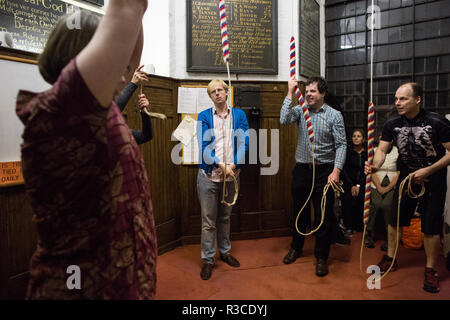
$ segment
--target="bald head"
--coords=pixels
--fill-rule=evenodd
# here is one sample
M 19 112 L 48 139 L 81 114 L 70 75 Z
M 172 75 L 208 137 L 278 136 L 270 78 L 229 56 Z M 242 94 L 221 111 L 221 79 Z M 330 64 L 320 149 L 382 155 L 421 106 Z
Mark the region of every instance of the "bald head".
M 421 84 L 416 82 L 409 82 L 400 86 L 399 88 L 404 86 L 408 86 L 412 91 L 412 94 L 414 98 L 416 98 L 420 97 L 422 101 L 423 99 L 423 89 Z
M 402 84 L 397 90 L 395 96 L 395 105 L 397 109 L 398 114 L 404 116 L 409 119 L 413 119 L 419 113 L 420 109 L 420 105 L 422 101 L 423 90 L 420 84 L 413 82 Z

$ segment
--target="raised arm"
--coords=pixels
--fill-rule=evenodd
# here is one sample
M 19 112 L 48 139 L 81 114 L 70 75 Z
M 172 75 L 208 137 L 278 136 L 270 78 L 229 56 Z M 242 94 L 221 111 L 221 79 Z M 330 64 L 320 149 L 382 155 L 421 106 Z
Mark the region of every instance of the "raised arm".
M 139 62 L 143 45 L 142 18 L 147 7 L 147 0 L 110 0 L 106 13 L 101 21 L 97 30 L 89 44 L 83 49 L 77 57 L 77 66 L 80 73 L 89 88 L 101 105 L 105 107 L 109 106 L 121 81 L 125 81 L 124 76 L 126 69 L 130 70 L 135 70 Z
M 143 111 L 144 108 L 148 108 L 149 106 L 149 102 L 144 93 L 143 95 L 139 95 L 139 107 L 141 111 L 140 113 L 142 122 L 142 130 L 131 130 L 133 135 L 137 143 L 138 144 L 142 144 L 152 139 L 153 135 L 153 131 L 151 122 L 151 118 L 144 112 Z
M 290 124 L 298 121 L 302 113 L 299 105 L 291 108 L 290 106 L 295 96 L 295 90 L 297 86 L 297 81 L 292 79 L 288 80 L 288 92 L 283 102 L 282 107 L 280 113 L 280 124 Z
M 153 131 L 151 122 L 151 118 L 146 114 L 145 113 L 141 113 L 142 125 L 142 130 L 136 130 L 132 129 L 131 131 L 134 138 L 137 144 L 142 144 L 151 140 L 153 136 Z
M 115 99 L 115 101 L 121 112 L 124 110 L 128 102 L 137 88 L 137 85 L 132 82 L 130 82 L 121 92 Z

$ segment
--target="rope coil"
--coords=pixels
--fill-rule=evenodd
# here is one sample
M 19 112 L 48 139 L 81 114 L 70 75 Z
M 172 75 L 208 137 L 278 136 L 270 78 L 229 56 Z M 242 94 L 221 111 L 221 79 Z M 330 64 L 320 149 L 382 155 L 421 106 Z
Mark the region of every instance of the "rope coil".
M 232 176 L 233 178 L 235 190 L 235 192 L 233 200 L 231 203 L 228 203 L 225 199 L 228 195 L 228 191 L 226 187 L 225 177 L 224 180 L 222 192 L 223 196 L 221 202 L 221 203 L 226 205 L 228 206 L 232 206 L 236 203 L 238 196 L 238 185 L 237 180 L 235 176 Z
M 337 192 L 344 193 L 342 186 L 344 184 L 340 180 L 338 184 L 331 180 L 324 186 L 321 202 L 321 220 L 319 224 L 316 229 L 311 230 L 309 233 L 302 233 L 298 228 L 298 220 L 302 212 L 307 204 L 312 193 L 313 188 L 308 197 L 303 206 L 300 210 L 298 214 L 295 222 L 296 230 L 298 233 L 304 236 L 308 236 L 311 235 L 320 229 L 324 221 L 326 205 L 326 195 L 330 186 L 331 186 L 335 193 Z M 314 181 L 314 168 L 313 170 L 313 183 Z

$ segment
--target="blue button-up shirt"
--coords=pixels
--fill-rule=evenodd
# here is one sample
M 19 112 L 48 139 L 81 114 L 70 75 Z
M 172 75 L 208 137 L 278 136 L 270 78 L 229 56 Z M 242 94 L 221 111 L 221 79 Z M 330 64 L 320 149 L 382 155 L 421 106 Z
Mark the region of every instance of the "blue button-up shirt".
M 334 167 L 338 168 L 342 170 L 345 162 L 347 145 L 343 118 L 341 113 L 325 104 L 316 112 L 309 108 L 309 112 L 311 117 L 314 133 L 314 148 L 315 162 L 324 163 L 334 163 Z M 290 108 L 292 100 L 285 97 L 280 114 L 280 123 L 285 124 L 298 123 L 298 142 L 295 157 L 297 163 L 312 163 L 311 145 L 301 107 L 298 105 L 294 107 Z

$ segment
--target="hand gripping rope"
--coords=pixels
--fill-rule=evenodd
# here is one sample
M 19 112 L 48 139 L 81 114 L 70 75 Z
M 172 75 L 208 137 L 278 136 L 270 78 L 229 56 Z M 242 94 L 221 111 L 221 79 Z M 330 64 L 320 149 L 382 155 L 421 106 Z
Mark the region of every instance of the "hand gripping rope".
M 151 117 L 156 118 L 163 120 L 167 119 L 166 115 L 162 113 L 151 112 L 150 113 L 146 107 L 142 109 L 147 115 Z M 142 95 L 143 92 L 142 87 L 142 83 L 139 84 L 140 91 L 140 95 Z
M 224 63 L 226 63 L 227 69 L 229 86 L 229 90 L 231 90 L 231 79 L 229 65 L 229 45 L 227 27 L 226 9 L 225 0 L 219 0 L 219 11 L 220 19 L 221 37 L 223 56 Z M 224 158 L 225 168 L 223 186 L 222 198 L 221 203 L 229 206 L 233 206 L 236 202 L 238 195 L 238 185 L 236 177 L 233 174 L 232 177 L 234 182 L 235 192 L 233 200 L 230 204 L 225 200 L 228 195 L 228 191 L 226 186 L 227 152 L 226 146 L 227 146 L 226 140 L 224 138 Z M 230 116 L 230 131 L 227 133 L 230 134 L 232 129 L 232 116 Z M 230 99 L 230 93 L 227 98 Z

